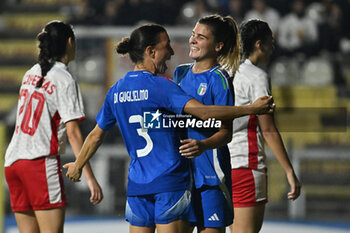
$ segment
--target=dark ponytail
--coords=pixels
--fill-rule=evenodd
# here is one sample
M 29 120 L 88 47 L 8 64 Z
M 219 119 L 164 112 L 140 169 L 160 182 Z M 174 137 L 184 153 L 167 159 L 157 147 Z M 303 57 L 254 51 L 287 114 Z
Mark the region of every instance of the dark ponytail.
M 66 53 L 66 49 L 68 38 L 72 38 L 74 41 L 75 37 L 71 25 L 65 23 L 60 21 L 50 21 L 45 27 L 42 32 L 38 33 L 37 39 L 39 42 L 39 50 L 40 50 L 38 58 L 38 64 L 40 65 L 42 74 L 41 73 L 41 78 L 37 83 L 36 87 L 40 88 L 42 86 L 44 78 L 53 66 L 55 62 L 60 60 Z
M 143 61 L 144 52 L 147 46 L 155 46 L 159 43 L 160 39 L 159 33 L 166 32 L 165 28 L 160 25 L 156 24 L 145 24 L 140 26 L 133 31 L 129 37 L 122 38 L 116 45 L 116 52 L 119 54 L 129 54 L 130 58 L 135 64 Z
M 117 43 L 116 48 L 116 52 L 119 54 L 123 54 L 123 55 L 127 54 L 130 50 L 130 38 L 126 37 L 123 37 L 125 38 L 121 38 L 123 39 Z
M 39 46 L 38 46 L 40 50 L 38 58 L 38 62 L 41 68 L 41 73 L 42 73 L 41 77 L 42 77 L 37 83 L 36 87 L 41 87 L 43 82 L 43 77 L 45 77 L 47 73 L 52 67 L 54 64 L 53 60 L 51 58 L 51 53 L 49 47 L 50 49 L 51 45 L 50 37 L 46 31 L 42 31 L 37 37 L 37 39 L 39 42 Z

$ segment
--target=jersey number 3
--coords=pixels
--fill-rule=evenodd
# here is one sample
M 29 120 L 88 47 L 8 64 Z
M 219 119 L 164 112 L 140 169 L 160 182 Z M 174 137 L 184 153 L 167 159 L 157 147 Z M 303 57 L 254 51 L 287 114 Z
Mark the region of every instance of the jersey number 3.
M 129 119 L 129 123 L 139 123 L 141 127 L 142 128 L 138 128 L 137 131 L 138 135 L 142 137 L 146 140 L 146 146 L 142 149 L 140 149 L 136 150 L 137 155 L 138 157 L 142 157 L 146 156 L 152 151 L 153 147 L 153 142 L 148 133 L 147 134 L 148 130 L 146 129 L 142 129 L 143 117 L 140 115 L 131 115 Z
M 29 96 L 29 93 L 27 89 L 22 89 L 20 93 L 20 97 L 18 98 L 24 98 L 23 104 L 21 106 L 19 110 L 19 115 L 21 115 L 25 109 L 24 115 L 20 126 L 22 131 L 23 132 L 32 136 L 34 135 L 40 121 L 44 105 L 45 99 L 42 93 L 35 91 L 34 92 L 30 97 Z M 29 99 L 28 104 L 27 101 L 28 97 L 30 98 Z M 33 112 L 34 109 L 34 114 Z

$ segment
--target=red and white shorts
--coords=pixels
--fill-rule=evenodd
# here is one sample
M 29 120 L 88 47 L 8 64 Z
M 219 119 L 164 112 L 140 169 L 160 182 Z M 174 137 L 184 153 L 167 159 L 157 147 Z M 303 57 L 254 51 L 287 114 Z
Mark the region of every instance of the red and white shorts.
M 41 210 L 61 207 L 66 205 L 66 200 L 60 166 L 60 156 L 49 156 L 31 160 L 18 160 L 10 166 L 5 168 L 5 176 L 8 184 L 10 195 L 11 205 L 13 212 L 20 212 L 34 210 Z
M 267 202 L 267 168 L 258 170 L 247 168 L 239 168 L 237 169 L 232 169 L 231 173 L 232 181 L 232 196 L 233 204 L 234 208 L 239 207 L 246 207 L 258 205 L 263 204 Z

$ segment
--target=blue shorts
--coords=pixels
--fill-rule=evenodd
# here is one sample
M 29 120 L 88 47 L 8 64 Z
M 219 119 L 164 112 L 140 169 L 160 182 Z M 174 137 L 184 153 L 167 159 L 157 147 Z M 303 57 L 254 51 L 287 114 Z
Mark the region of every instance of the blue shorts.
M 190 222 L 194 222 L 196 221 L 191 195 L 191 191 L 187 190 L 181 190 L 183 191 L 178 191 L 136 196 L 128 196 L 126 206 L 126 219 L 131 225 L 143 227 L 148 227 L 155 226 L 155 224 L 166 224 L 174 221 L 180 219 Z
M 231 194 L 225 185 L 221 185 L 219 186 L 204 186 L 198 189 L 194 189 L 194 204 L 195 208 L 196 216 L 198 220 L 197 225 L 203 227 L 225 227 L 231 225 L 233 222 L 233 209 L 232 198 Z

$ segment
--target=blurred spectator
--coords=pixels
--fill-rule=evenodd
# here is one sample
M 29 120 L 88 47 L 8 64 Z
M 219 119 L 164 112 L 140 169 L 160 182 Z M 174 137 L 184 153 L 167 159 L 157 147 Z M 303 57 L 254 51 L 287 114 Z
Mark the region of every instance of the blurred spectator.
M 78 2 L 78 5 L 76 10 L 72 15 L 69 23 L 73 24 L 74 25 L 91 25 L 97 24 L 96 21 L 97 10 L 94 7 L 91 0 L 82 0 Z
M 158 0 L 139 0 L 137 4 L 133 3 L 133 8 L 135 11 L 135 16 L 138 17 L 137 23 L 141 23 L 150 22 L 157 23 L 163 25 L 172 25 L 176 23 L 176 19 L 183 1 L 179 0 L 180 1 Z M 125 11 L 124 13 L 126 18 L 128 15 L 130 15 L 131 11 Z M 129 0 L 131 1 L 137 2 L 134 0 Z
M 282 16 L 288 14 L 290 11 L 290 5 L 291 1 L 289 0 L 268 0 L 266 1 L 270 4 L 268 5 L 278 11 L 279 15 Z
M 176 24 L 176 20 L 180 12 L 180 10 L 183 5 L 187 0 L 159 0 L 162 6 L 162 10 L 161 8 L 159 12 L 156 13 L 161 15 L 161 20 L 160 24 L 165 25 L 174 25 Z
M 104 8 L 104 15 L 100 18 L 101 24 L 110 25 L 115 25 L 119 23 L 119 19 L 118 16 L 120 13 L 122 9 L 121 7 L 124 2 L 126 1 L 122 0 L 110 0 L 106 2 Z
M 341 4 L 341 8 L 343 13 L 342 26 L 342 38 L 340 42 L 340 48 L 343 53 L 350 54 L 350 0 L 344 0 L 339 4 Z
M 316 43 L 318 38 L 317 27 L 316 22 L 310 19 L 305 13 L 305 6 L 303 0 L 294 0 L 292 4 L 292 12 L 283 17 L 280 23 L 278 33 L 278 39 L 277 41 L 282 50 L 282 54 L 288 55 L 292 55 L 296 53 L 300 53 L 309 56 L 315 55 L 317 51 L 317 47 Z
M 166 25 L 174 25 L 180 9 L 186 0 L 171 1 L 167 0 L 101 0 L 103 1 L 95 0 L 81 0 L 76 11 L 72 15 L 71 24 L 90 25 L 118 25 L 129 26 L 144 22 L 151 22 Z
M 266 2 L 266 0 L 253 0 L 252 5 L 252 9 L 246 13 L 245 17 L 245 21 L 251 19 L 259 19 L 268 23 L 273 33 L 275 38 L 276 38 L 276 34 L 278 30 L 280 17 L 279 13 L 274 9 L 268 6 Z
M 242 20 L 243 21 L 245 13 L 245 8 L 244 1 L 240 0 L 230 0 L 229 3 L 228 11 L 228 15 L 231 15 L 238 24 L 241 24 Z
M 160 12 L 164 11 L 161 4 L 155 0 L 141 0 L 140 3 L 138 11 L 139 17 L 139 21 L 146 22 L 161 23 L 161 16 Z
M 319 37 L 320 49 L 330 52 L 338 52 L 339 48 L 340 40 L 342 36 L 342 12 L 340 7 L 336 1 L 330 0 L 322 0 L 323 14 L 323 21 L 320 22 L 319 27 Z
M 218 11 L 215 13 L 221 13 L 219 14 L 223 13 L 223 14 L 227 13 L 227 9 L 229 8 L 229 4 L 230 0 L 211 0 L 211 1 L 216 3 L 218 7 Z
M 0 14 L 3 13 L 5 5 L 5 1 L 0 1 Z
M 138 21 L 140 21 L 141 16 L 139 11 L 141 3 L 141 0 L 124 0 L 122 4 L 119 5 L 119 9 L 116 16 L 114 21 L 116 25 L 133 25 L 137 24 Z
M 207 7 L 208 11 L 220 14 L 227 15 L 228 13 L 227 11 L 229 3 L 229 0 L 202 0 Z
M 342 30 L 344 37 L 345 37 L 350 40 L 350 0 L 344 0 L 339 2 L 341 2 L 341 8 L 343 13 L 342 24 Z
M 341 7 L 337 1 L 331 0 L 323 0 L 322 2 L 324 14 L 324 20 L 319 25 L 319 37 L 320 49 L 324 52 L 326 52 L 327 59 L 328 59 L 332 67 L 334 75 L 334 84 L 338 86 L 342 86 L 346 84 L 344 73 L 342 72 L 341 61 L 342 60 L 338 53 L 340 50 L 340 42 L 343 36 L 342 27 L 342 23 L 343 13 Z M 347 32 L 350 29 L 346 29 Z
M 215 13 L 211 11 L 209 6 L 207 5 L 207 1 L 198 0 L 194 0 L 188 2 L 183 5 L 180 11 L 177 22 L 178 25 L 182 25 L 191 26 L 195 25 L 199 18 L 213 13 Z

